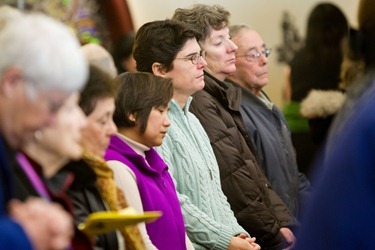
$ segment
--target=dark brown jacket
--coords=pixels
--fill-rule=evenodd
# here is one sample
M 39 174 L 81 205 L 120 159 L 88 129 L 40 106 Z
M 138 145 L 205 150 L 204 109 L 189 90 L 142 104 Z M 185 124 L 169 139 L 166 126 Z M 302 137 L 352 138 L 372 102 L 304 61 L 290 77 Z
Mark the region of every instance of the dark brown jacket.
M 283 244 L 283 238 L 278 230 L 282 227 L 290 227 L 294 226 L 293 218 L 285 205 L 272 189 L 269 183 L 260 168 L 258 163 L 252 142 L 245 129 L 240 112 L 241 94 L 241 90 L 228 83 L 217 80 L 212 76 L 205 72 L 205 86 L 203 90 L 196 93 L 191 105 L 190 110 L 200 121 L 207 133 L 209 138 L 219 165 L 222 185 L 222 188 L 240 225 L 253 236 L 257 237 L 257 241 L 262 247 L 262 249 L 281 249 Z

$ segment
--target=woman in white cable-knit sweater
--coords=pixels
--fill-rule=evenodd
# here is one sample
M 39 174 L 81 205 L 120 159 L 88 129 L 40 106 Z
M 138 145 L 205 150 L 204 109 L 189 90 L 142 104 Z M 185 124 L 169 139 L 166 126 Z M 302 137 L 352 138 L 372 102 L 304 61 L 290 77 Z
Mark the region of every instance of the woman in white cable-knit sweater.
M 151 72 L 158 76 L 172 78 L 174 91 L 168 114 L 171 124 L 161 146 L 156 149 L 168 165 L 175 182 L 179 199 L 182 209 L 187 233 L 195 248 L 196 249 L 259 249 L 259 247 L 243 228 L 239 225 L 221 188 L 218 165 L 207 134 L 196 117 L 188 111 L 192 99 L 191 95 L 200 90 L 204 87 L 204 76 L 203 69 L 207 64 L 203 58 L 201 49 L 197 41 L 200 37 L 199 33 L 181 23 L 169 20 L 151 22 L 144 25 L 139 29 L 135 37 L 134 56 L 137 63 L 137 70 Z

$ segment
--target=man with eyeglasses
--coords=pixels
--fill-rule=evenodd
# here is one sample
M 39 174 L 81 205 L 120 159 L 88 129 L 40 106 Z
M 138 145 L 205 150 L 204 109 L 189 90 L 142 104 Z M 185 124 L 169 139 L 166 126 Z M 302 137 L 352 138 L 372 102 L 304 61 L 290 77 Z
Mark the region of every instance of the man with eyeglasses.
M 258 159 L 265 174 L 276 192 L 288 207 L 295 217 L 297 218 L 300 200 L 306 197 L 310 190 L 310 185 L 308 180 L 303 174 L 299 172 L 296 160 L 296 155 L 292 143 L 289 130 L 285 118 L 279 108 L 275 106 L 262 89 L 269 83 L 268 72 L 268 57 L 271 53 L 271 49 L 267 48 L 261 36 L 254 30 L 244 25 L 235 25 L 230 28 L 230 34 L 234 43 L 239 47 L 236 56 L 236 72 L 227 79 L 242 89 L 241 113 L 247 130 L 256 147 Z

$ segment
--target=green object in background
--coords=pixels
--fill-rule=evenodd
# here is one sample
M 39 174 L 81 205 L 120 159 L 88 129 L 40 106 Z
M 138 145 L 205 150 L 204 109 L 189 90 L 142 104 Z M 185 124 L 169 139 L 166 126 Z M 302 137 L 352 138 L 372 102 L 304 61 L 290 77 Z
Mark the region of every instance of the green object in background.
M 300 103 L 298 102 L 291 102 L 284 105 L 283 112 L 291 132 L 305 132 L 309 131 L 309 129 L 308 120 L 304 118 L 300 115 Z
M 63 0 L 61 1 L 64 6 L 68 6 L 70 2 L 70 0 Z

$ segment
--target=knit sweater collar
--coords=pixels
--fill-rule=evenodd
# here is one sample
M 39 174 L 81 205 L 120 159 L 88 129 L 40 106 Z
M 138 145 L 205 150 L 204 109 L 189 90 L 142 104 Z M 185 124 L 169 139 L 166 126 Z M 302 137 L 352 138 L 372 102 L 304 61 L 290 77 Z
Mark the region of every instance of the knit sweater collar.
M 180 112 L 183 112 L 184 115 L 187 116 L 191 102 L 193 99 L 194 98 L 190 96 L 187 101 L 183 109 L 181 109 L 181 108 L 177 102 L 178 101 L 176 101 L 172 99 L 170 102 L 170 109 L 174 111 L 178 111 L 177 110 Z

